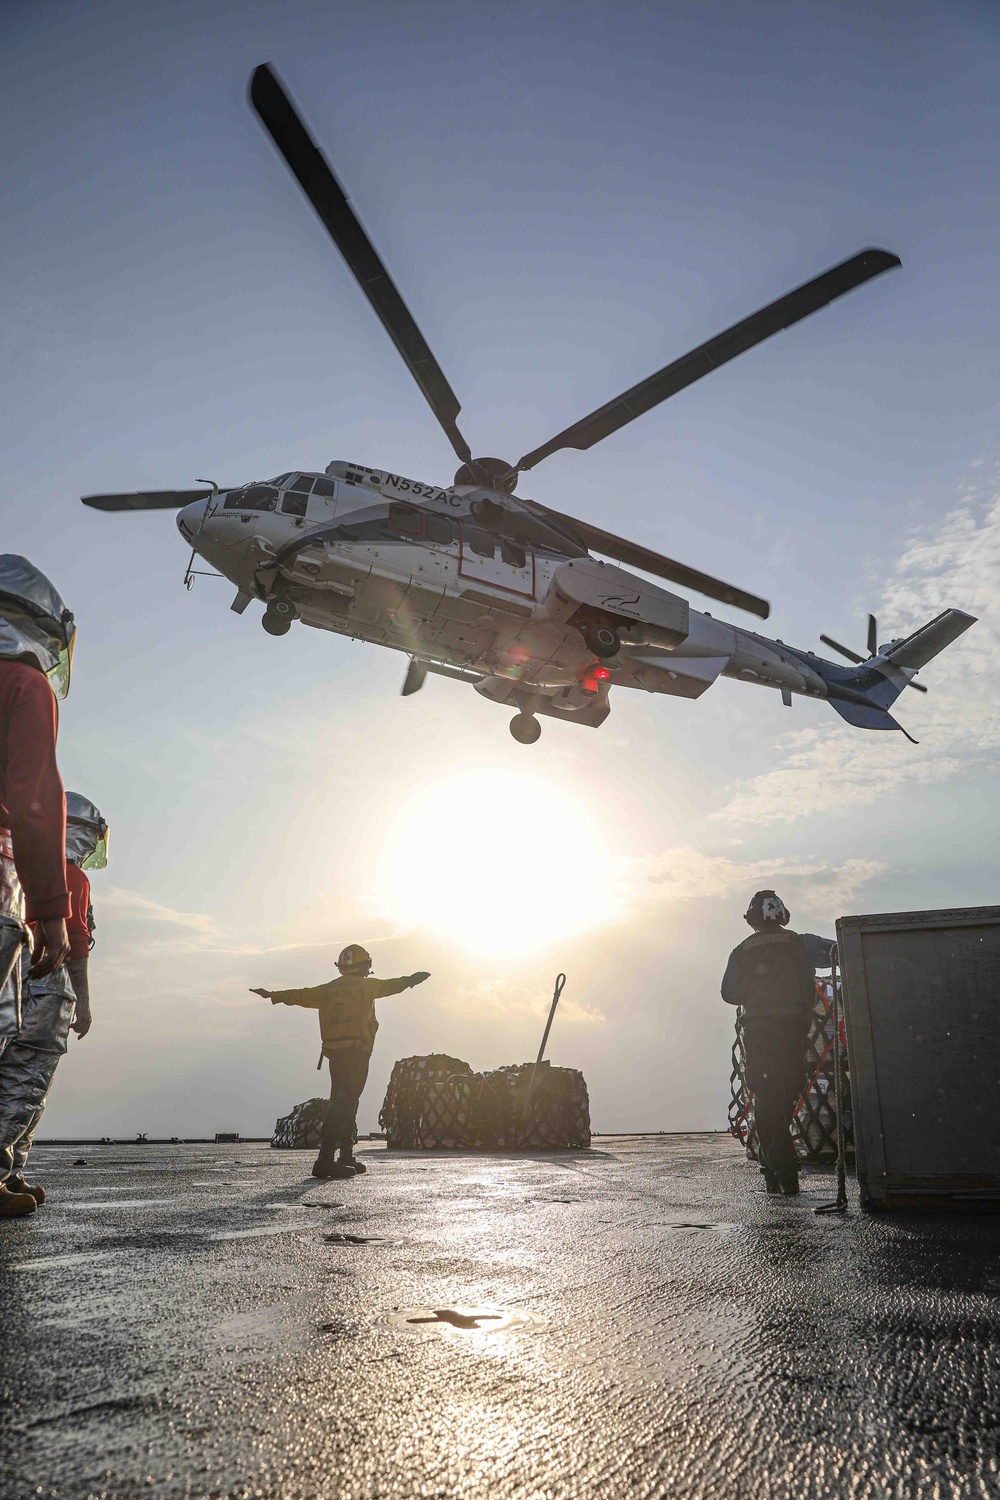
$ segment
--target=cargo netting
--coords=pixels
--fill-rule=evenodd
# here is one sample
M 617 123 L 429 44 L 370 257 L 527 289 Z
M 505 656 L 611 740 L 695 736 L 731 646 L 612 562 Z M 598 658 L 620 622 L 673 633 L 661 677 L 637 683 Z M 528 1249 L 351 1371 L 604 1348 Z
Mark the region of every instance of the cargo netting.
M 323 1098 L 313 1098 L 298 1105 L 287 1115 L 277 1120 L 270 1144 L 272 1148 L 287 1149 L 317 1149 L 319 1144 L 329 1102 Z
M 582 1073 L 574 1069 L 530 1064 L 508 1066 L 477 1074 L 465 1062 L 440 1054 L 402 1059 L 395 1064 L 379 1118 L 389 1149 L 522 1150 L 588 1148 L 591 1141 L 588 1091 Z
M 833 992 L 831 980 L 817 980 L 815 1006 L 807 1045 L 806 1064 L 806 1086 L 798 1102 L 791 1129 L 797 1155 L 802 1160 L 824 1163 L 835 1162 L 837 1155 L 837 1128 L 834 1074 Z M 731 1098 L 728 1117 L 730 1133 L 745 1146 L 749 1157 L 757 1159 L 758 1145 L 753 1116 L 753 1094 L 746 1086 L 744 1068 L 744 1048 L 741 1021 L 738 1016 L 732 1053 Z M 847 1047 L 841 1002 L 841 1033 L 842 1085 L 845 1099 L 844 1128 L 846 1155 L 853 1157 L 854 1143 Z

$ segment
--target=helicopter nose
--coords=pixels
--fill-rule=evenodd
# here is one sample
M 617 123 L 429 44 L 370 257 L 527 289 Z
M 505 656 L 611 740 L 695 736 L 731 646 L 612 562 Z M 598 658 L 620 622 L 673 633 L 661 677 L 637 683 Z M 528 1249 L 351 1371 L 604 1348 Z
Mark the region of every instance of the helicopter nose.
M 176 521 L 178 529 L 189 544 L 193 545 L 199 528 L 204 517 L 208 503 L 207 499 L 198 499 L 187 504 L 178 511 Z

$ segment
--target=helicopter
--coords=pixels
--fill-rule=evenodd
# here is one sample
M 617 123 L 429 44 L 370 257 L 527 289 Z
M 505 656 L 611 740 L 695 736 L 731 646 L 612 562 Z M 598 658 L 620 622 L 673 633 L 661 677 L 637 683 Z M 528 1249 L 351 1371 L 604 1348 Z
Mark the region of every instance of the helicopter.
M 230 608 L 241 614 L 255 601 L 263 603 L 262 626 L 272 637 L 287 634 L 295 621 L 404 652 L 409 658 L 401 694 L 412 695 L 432 673 L 467 683 L 486 698 L 516 710 L 509 729 L 520 744 L 538 741 L 541 715 L 596 728 L 609 716 L 612 686 L 696 700 L 722 675 L 777 690 L 788 707 L 796 694 L 827 700 L 848 724 L 867 729 L 902 729 L 888 710 L 916 672 L 976 621 L 960 610 L 948 608 L 910 636 L 879 646 L 871 619 L 867 658 L 822 637 L 852 663 L 848 668 L 701 612 L 651 579 L 656 577 L 766 620 L 768 601 L 620 536 L 516 493 L 520 476 L 561 449 L 586 450 L 713 370 L 873 278 L 902 265 L 897 255 L 875 247 L 854 255 L 710 339 L 522 456 L 517 462 L 475 456 L 457 424 L 461 405 L 332 171 L 269 64 L 251 75 L 250 102 L 399 352 L 460 462 L 453 483 L 445 487 L 344 460 L 230 488 L 205 480 L 200 489 L 86 496 L 82 503 L 102 511 L 177 509 L 176 525 L 192 551 L 184 582 L 192 587 L 202 558 L 238 589 Z

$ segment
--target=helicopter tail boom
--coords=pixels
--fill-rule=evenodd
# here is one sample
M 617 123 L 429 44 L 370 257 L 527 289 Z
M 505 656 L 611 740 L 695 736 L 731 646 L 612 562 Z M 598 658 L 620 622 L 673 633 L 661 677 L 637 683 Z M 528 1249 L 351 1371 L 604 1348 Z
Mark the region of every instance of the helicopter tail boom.
M 828 698 L 834 708 L 847 722 L 857 727 L 880 730 L 899 729 L 907 733 L 888 711 L 918 669 L 929 662 L 975 623 L 975 617 L 954 609 L 947 609 L 904 639 L 896 641 L 848 673 L 827 680 Z

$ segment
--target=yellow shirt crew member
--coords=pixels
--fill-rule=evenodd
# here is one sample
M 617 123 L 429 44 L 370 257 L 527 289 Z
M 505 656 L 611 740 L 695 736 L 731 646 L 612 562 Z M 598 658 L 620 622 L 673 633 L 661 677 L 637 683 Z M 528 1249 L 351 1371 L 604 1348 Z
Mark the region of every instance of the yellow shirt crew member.
M 251 990 L 276 1004 L 285 1004 L 318 1010 L 323 1054 L 328 1060 L 331 1076 L 331 1094 L 318 1158 L 312 1169 L 313 1176 L 347 1178 L 365 1172 L 366 1166 L 354 1156 L 357 1110 L 366 1080 L 378 1024 L 375 1012 L 375 1001 L 401 992 L 425 981 L 430 975 L 425 971 L 385 981 L 371 976 L 372 958 L 362 946 L 351 944 L 341 952 L 337 965 L 340 977 L 320 985 L 283 991 Z

